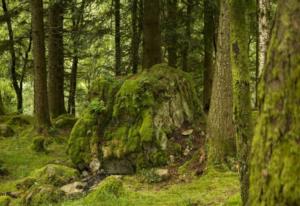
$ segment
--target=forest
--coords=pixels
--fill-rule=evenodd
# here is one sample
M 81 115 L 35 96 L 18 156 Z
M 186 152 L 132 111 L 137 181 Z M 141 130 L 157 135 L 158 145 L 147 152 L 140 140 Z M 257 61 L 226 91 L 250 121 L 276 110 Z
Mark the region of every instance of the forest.
M 1 0 L 0 17 L 0 206 L 300 206 L 300 0 L 28 0 Z

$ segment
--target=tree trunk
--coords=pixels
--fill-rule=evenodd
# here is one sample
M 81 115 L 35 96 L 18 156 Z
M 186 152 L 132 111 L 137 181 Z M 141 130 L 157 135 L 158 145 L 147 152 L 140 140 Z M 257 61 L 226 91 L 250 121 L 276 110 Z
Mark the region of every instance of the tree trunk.
M 258 21 L 257 30 L 258 30 L 257 35 L 257 58 L 256 79 L 256 106 L 258 106 L 258 101 L 257 103 L 258 95 L 258 87 L 259 81 L 266 63 L 266 58 L 268 43 L 269 41 L 271 28 L 270 27 L 271 16 L 270 13 L 271 13 L 270 0 L 257 0 L 257 23 Z
M 184 39 L 185 37 L 184 44 L 182 50 L 182 68 L 184 71 L 188 71 L 188 57 L 190 48 L 191 32 L 192 16 L 193 4 L 193 0 L 187 0 L 186 5 L 187 8 L 186 9 L 185 30 L 185 34 Z
M 299 39 L 300 33 L 300 5 L 299 0 L 279 0 L 277 13 L 268 55 L 268 59 L 264 69 L 259 91 L 260 109 L 251 152 L 250 190 L 249 205 L 299 205 L 300 201 L 300 180 L 299 176 L 300 166 L 299 162 L 300 152 L 300 109 L 299 105 L 300 99 L 300 43 Z
M 43 10 L 43 0 L 31 0 L 31 7 L 32 27 L 33 49 L 34 71 L 34 106 L 36 121 L 36 127 L 39 132 L 43 132 L 43 130 L 48 128 L 50 125 L 49 109 L 48 105 L 47 86 L 47 78 L 46 67 L 45 50 L 44 33 Z
M 17 100 L 17 111 L 20 113 L 24 112 L 23 111 L 23 99 L 22 90 L 18 83 L 18 75 L 16 69 L 16 65 L 17 60 L 15 51 L 14 36 L 13 30 L 12 27 L 11 17 L 9 13 L 7 5 L 5 0 L 2 0 L 2 8 L 4 13 L 8 31 L 9 37 L 9 42 L 10 42 L 9 46 L 11 58 L 10 71 L 12 83 L 14 89 L 16 94 Z
M 66 113 L 64 99 L 64 57 L 63 34 L 63 25 L 64 5 L 62 0 L 58 1 L 50 2 L 48 17 L 49 28 L 48 49 L 48 74 L 49 104 L 50 113 L 52 118 L 58 117 L 60 115 Z
M 146 69 L 150 69 L 153 65 L 158 64 L 162 62 L 161 41 L 160 17 L 160 0 L 145 0 L 144 3 L 143 27 L 143 68 Z
M 167 23 L 166 38 L 167 48 L 168 58 L 168 62 L 169 66 L 176 68 L 177 66 L 177 8 L 178 0 L 167 0 Z
M 220 9 L 219 30 L 217 48 L 217 59 L 213 82 L 213 85 L 211 101 L 211 106 L 208 118 L 208 123 L 209 149 L 209 163 L 222 166 L 227 163 L 228 159 L 235 156 L 236 150 L 234 135 L 233 114 L 233 105 L 232 82 L 232 75 L 230 59 L 230 6 L 227 0 L 220 0 Z
M 121 63 L 122 59 L 121 42 L 121 38 L 120 23 L 121 19 L 120 12 L 120 0 L 114 0 L 115 8 L 114 6 L 115 24 L 115 72 L 116 76 L 122 75 L 121 74 Z
M 72 36 L 71 34 L 72 40 L 73 52 L 72 63 L 70 81 L 69 95 L 68 102 L 68 113 L 74 116 L 76 115 L 76 99 L 77 79 L 77 74 L 79 58 L 78 57 L 78 43 L 80 39 L 81 32 L 80 27 L 83 21 L 83 17 L 85 5 L 85 0 L 83 0 L 81 3 L 79 10 L 77 12 L 76 4 L 72 5 Z
M 235 73 L 234 77 L 234 110 L 237 140 L 237 154 L 239 163 L 241 184 L 241 194 L 243 205 L 246 204 L 248 197 L 249 181 L 248 160 L 251 142 L 253 133 L 252 128 L 252 113 L 250 95 L 250 77 L 248 48 L 249 46 L 248 41 L 250 37 L 249 32 L 248 12 L 249 0 L 231 0 L 231 61 L 232 69 Z
M 132 20 L 132 34 L 131 47 L 131 51 L 132 71 L 135 75 L 136 74 L 138 70 L 139 56 L 139 49 L 138 24 L 138 0 L 132 0 L 131 16 Z
M 0 89 L 0 115 L 4 115 L 5 114 L 3 101 L 2 98 L 2 92 Z
M 205 112 L 208 113 L 209 111 L 210 104 L 213 78 L 214 66 L 214 50 L 215 34 L 216 28 L 215 15 L 216 11 L 215 7 L 216 1 L 206 0 L 204 2 L 204 66 L 204 71 L 203 80 L 204 84 L 203 97 L 203 107 Z

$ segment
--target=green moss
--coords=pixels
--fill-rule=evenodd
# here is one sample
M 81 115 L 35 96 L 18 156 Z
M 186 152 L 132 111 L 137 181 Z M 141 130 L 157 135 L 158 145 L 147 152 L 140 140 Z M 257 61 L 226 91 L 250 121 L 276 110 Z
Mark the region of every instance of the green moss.
M 140 128 L 139 133 L 142 142 L 151 142 L 153 138 L 153 116 L 151 110 L 145 110 L 142 116 L 143 118 L 142 124 Z
M 32 146 L 32 150 L 36 152 L 46 152 L 45 141 L 45 137 L 38 137 L 34 139 L 33 142 Z
M 71 129 L 73 127 L 77 120 L 75 117 L 67 114 L 63 114 L 65 115 L 62 115 L 58 117 L 53 120 L 53 126 L 56 128 L 63 129 L 63 128 L 67 129 Z
M 7 196 L 0 196 L 0 206 L 9 206 L 11 201 L 11 200 L 12 199 Z

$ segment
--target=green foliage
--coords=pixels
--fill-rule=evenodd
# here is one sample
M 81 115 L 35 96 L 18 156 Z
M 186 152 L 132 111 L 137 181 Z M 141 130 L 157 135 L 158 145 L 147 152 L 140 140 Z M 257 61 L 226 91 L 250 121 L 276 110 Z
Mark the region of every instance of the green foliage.
M 43 137 L 38 137 L 33 140 L 33 144 L 32 147 L 33 151 L 38 152 L 46 152 L 45 143 L 45 138 Z
M 7 196 L 0 196 L 0 206 L 9 206 L 11 201 L 11 198 Z

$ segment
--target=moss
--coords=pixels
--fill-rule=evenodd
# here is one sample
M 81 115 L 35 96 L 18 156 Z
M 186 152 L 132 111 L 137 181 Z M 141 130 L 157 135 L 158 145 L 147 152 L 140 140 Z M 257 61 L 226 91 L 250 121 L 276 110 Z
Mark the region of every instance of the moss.
M 64 196 L 64 192 L 51 185 L 41 185 L 43 186 L 34 187 L 27 191 L 25 195 L 23 196 L 22 201 L 22 205 L 30 206 L 34 206 L 49 205 L 51 204 L 60 202 L 63 198 Z
M 151 142 L 153 137 L 153 116 L 151 110 L 147 110 L 143 112 L 145 113 L 143 114 L 142 115 L 143 119 L 142 124 L 140 128 L 139 133 L 142 142 Z
M 116 198 L 120 196 L 124 191 L 124 189 L 122 181 L 118 178 L 114 176 L 110 176 L 105 179 L 98 185 L 94 191 L 94 192 L 87 196 L 87 202 L 91 203 L 96 202 L 102 201 L 103 200 L 107 200 L 107 196 L 109 198 Z
M 70 115 L 66 114 L 65 114 L 63 115 L 62 115 L 58 117 L 53 120 L 53 126 L 56 128 L 61 129 L 65 128 L 66 129 L 71 129 L 73 127 L 77 120 L 76 118 Z
M 54 186 L 62 186 L 72 181 L 77 179 L 79 175 L 78 171 L 72 168 L 65 166 L 61 165 L 49 164 L 42 168 L 34 171 L 30 176 L 30 178 L 34 178 L 38 184 L 50 184 Z
M 0 206 L 9 206 L 11 202 L 11 198 L 10 198 L 7 196 L 0 196 Z

